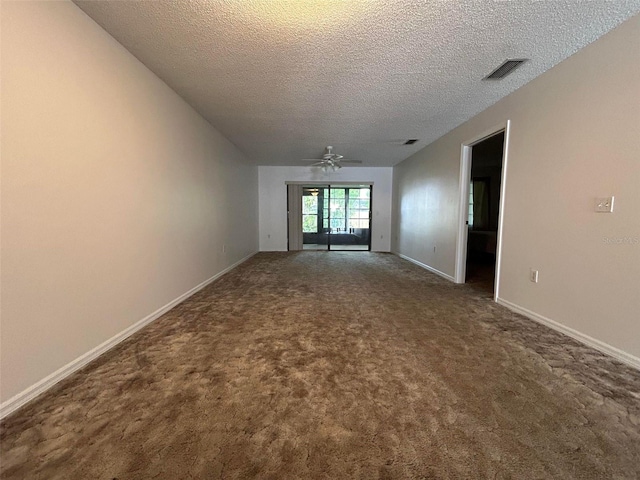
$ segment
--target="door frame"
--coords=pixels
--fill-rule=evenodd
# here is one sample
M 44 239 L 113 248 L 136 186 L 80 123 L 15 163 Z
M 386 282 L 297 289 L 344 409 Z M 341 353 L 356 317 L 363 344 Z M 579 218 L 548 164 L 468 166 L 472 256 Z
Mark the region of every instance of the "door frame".
M 459 214 L 455 263 L 455 283 L 465 283 L 466 271 L 468 229 L 469 185 L 471 180 L 472 150 L 474 146 L 490 137 L 504 132 L 504 137 L 501 178 L 498 226 L 496 244 L 496 253 L 494 301 L 499 298 L 500 274 L 502 262 L 502 247 L 507 173 L 509 144 L 511 121 L 506 119 L 506 122 L 495 126 L 461 144 L 459 191 Z

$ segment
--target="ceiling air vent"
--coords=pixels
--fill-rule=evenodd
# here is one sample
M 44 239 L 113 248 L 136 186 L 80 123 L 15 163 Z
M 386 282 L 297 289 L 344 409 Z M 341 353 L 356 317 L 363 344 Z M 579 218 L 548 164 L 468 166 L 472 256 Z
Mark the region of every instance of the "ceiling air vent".
M 404 141 L 404 145 L 412 145 L 418 142 L 418 139 L 410 139 L 405 142 Z
M 517 68 L 527 61 L 529 59 L 509 59 L 504 62 L 487 76 L 483 80 L 500 80 L 504 78 L 511 73 Z

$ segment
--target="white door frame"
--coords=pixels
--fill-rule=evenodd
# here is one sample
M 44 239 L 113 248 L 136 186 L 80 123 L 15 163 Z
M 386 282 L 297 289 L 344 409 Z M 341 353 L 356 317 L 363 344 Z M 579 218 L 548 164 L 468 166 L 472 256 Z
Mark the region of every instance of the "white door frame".
M 508 119 L 505 123 L 498 125 L 467 141 L 462 143 L 461 148 L 459 200 L 459 221 L 456 250 L 455 283 L 465 283 L 467 250 L 468 224 L 469 185 L 471 177 L 472 147 L 482 141 L 504 131 L 504 138 L 501 179 L 499 213 L 496 252 L 495 281 L 494 300 L 497 301 L 499 294 L 499 286 L 502 251 L 502 239 L 505 202 L 510 124 Z

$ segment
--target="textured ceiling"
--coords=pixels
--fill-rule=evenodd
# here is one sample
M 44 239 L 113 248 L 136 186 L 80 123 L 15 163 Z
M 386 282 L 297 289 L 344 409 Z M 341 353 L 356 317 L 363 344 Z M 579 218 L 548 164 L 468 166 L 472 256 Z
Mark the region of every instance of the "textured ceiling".
M 533 0 L 496 1 L 406 0 L 300 0 L 82 1 L 74 2 L 152 70 L 255 162 L 264 165 L 303 165 L 300 159 L 320 156 L 325 145 L 335 145 L 337 153 L 363 162 L 362 166 L 387 166 L 394 165 L 531 80 L 639 11 L 640 0 L 591 1 Z M 507 58 L 528 58 L 532 59 L 501 82 L 480 81 Z M 421 141 L 411 147 L 400 144 L 411 137 Z

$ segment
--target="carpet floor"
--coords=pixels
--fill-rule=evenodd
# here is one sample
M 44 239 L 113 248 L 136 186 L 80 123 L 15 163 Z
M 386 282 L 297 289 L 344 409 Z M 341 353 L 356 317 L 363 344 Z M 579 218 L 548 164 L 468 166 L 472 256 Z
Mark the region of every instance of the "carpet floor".
M 485 290 L 449 282 L 392 255 L 363 252 L 259 253 L 2 422 L 0 477 L 7 479 L 296 479 L 640 479 L 640 373 L 600 353 L 495 304 Z

